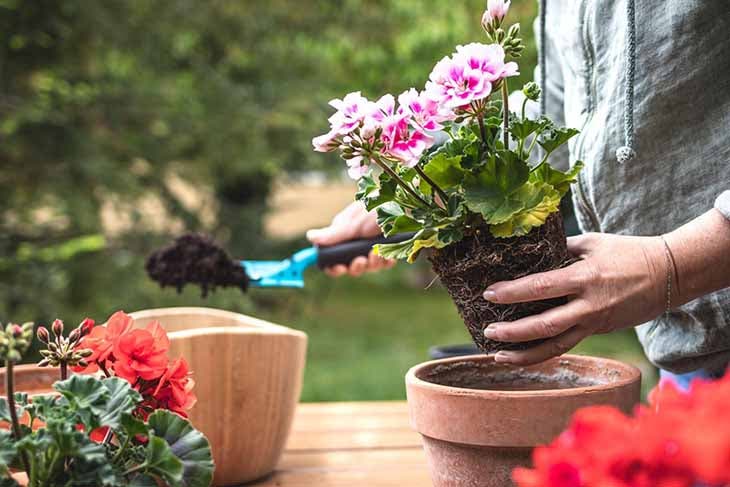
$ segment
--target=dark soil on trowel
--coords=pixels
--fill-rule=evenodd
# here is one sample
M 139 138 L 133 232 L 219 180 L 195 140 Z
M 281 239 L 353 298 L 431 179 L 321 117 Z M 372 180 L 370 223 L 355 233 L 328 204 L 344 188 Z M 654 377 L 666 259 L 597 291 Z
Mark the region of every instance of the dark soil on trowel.
M 154 252 L 147 259 L 145 267 L 149 276 L 163 287 L 175 287 L 179 293 L 187 283 L 201 287 L 203 297 L 218 287 L 237 287 L 245 292 L 249 281 L 243 266 L 237 261 L 232 259 L 225 250 L 209 236 L 201 233 L 189 233 L 176 238 L 173 243 Z
M 570 263 L 562 217 L 557 213 L 550 216 L 544 224 L 522 237 L 499 238 L 493 237 L 487 228 L 481 229 L 457 243 L 434 251 L 429 258 L 436 273 L 448 291 L 477 346 L 487 354 L 502 350 L 516 350 L 530 348 L 540 342 L 505 343 L 488 340 L 482 332 L 489 324 L 497 322 L 508 322 L 539 313 L 567 302 L 564 298 L 516 304 L 500 304 L 489 302 L 483 298 L 483 292 L 493 283 L 516 279 L 530 274 L 557 269 Z

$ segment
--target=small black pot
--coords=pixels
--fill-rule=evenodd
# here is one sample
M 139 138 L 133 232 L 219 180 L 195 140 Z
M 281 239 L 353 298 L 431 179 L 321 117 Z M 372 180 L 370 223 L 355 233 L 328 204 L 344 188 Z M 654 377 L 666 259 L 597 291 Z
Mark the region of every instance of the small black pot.
M 433 346 L 429 348 L 429 355 L 432 360 L 464 356 L 484 353 L 479 350 L 477 346 L 472 343 L 467 344 L 450 345 L 440 346 Z

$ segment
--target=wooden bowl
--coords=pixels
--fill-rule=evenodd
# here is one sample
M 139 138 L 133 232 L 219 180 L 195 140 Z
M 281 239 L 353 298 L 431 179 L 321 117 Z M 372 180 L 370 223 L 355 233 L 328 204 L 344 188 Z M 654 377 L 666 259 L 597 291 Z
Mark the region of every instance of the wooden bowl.
M 191 422 L 208 437 L 210 441 L 216 466 L 214 485 L 235 485 L 260 478 L 272 472 L 283 451 L 300 395 L 304 371 L 307 337 L 304 333 L 241 314 L 209 308 L 183 307 L 145 310 L 132 313 L 137 328 L 157 319 L 167 331 L 171 342 L 170 353 L 172 358 L 182 355 L 188 362 L 196 383 L 195 390 L 198 400 L 190 415 Z

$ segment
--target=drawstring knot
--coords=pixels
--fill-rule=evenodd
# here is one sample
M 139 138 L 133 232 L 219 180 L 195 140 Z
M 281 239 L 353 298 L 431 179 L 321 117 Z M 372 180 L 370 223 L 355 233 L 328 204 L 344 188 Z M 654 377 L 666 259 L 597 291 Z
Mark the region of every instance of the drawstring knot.
M 626 46 L 627 70 L 625 82 L 624 131 L 624 136 L 625 144 L 616 151 L 616 157 L 619 163 L 624 163 L 636 157 L 636 152 L 634 149 L 634 91 L 636 60 L 636 37 L 635 14 L 635 0 L 626 0 L 627 16 L 627 41 Z

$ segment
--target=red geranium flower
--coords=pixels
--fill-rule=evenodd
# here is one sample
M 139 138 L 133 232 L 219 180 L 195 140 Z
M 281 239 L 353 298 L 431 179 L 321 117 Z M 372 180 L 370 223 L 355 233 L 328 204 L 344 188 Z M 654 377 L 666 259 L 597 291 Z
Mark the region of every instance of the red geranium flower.
M 116 375 L 127 380 L 132 384 L 136 383 L 138 378 L 148 381 L 156 379 L 163 375 L 167 367 L 168 361 L 167 354 L 169 347 L 169 340 L 166 333 L 158 321 L 150 323 L 145 329 L 135 329 L 120 336 L 113 345 L 114 363 L 114 371 Z
M 112 368 L 111 362 L 114 344 L 121 336 L 129 332 L 133 326 L 133 318 L 122 311 L 118 311 L 111 316 L 105 326 L 93 327 L 93 320 L 89 333 L 79 343 L 78 348 L 91 349 L 93 354 L 87 358 L 88 367 L 74 367 L 73 370 L 78 373 L 94 373 L 98 371 L 100 365 L 108 370 Z M 85 320 L 86 329 L 89 328 L 88 322 Z
M 689 391 L 681 391 L 671 383 L 663 383 L 650 394 L 650 406 L 639 406 L 632 418 L 611 407 L 595 407 L 583 409 L 576 413 L 568 429 L 548 446 L 535 448 L 532 469 L 517 468 L 512 475 L 519 487 L 695 487 L 699 485 L 713 487 L 730 485 L 730 422 L 724 420 L 730 400 L 730 374 L 724 378 L 716 382 L 694 381 Z
M 195 384 L 189 373 L 187 362 L 182 357 L 170 363 L 167 369 L 161 378 L 155 390 L 152 395 L 161 406 L 184 416 L 188 416 L 186 412 L 192 408 L 197 400 L 192 390 Z

